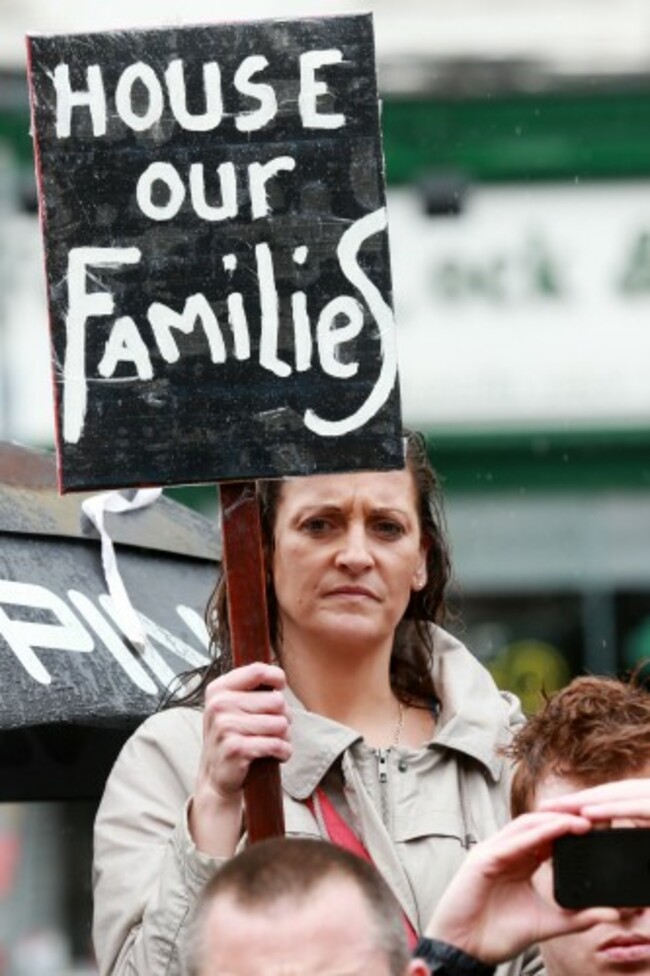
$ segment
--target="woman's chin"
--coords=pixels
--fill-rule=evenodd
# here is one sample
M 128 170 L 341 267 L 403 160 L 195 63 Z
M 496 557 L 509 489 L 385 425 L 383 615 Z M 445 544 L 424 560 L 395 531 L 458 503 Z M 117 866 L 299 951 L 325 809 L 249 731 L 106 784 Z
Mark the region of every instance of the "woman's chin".
M 364 616 L 351 613 L 338 613 L 336 617 L 322 633 L 323 640 L 332 642 L 334 646 L 344 653 L 354 648 L 361 649 L 366 648 L 374 652 L 387 640 L 392 647 L 393 630 L 388 631 L 384 628 L 377 626 L 377 622 L 370 620 Z

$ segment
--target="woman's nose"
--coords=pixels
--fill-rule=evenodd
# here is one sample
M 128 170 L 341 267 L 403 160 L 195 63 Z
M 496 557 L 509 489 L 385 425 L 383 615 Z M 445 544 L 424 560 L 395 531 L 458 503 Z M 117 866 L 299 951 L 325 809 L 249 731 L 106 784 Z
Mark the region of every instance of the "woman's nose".
M 362 572 L 373 564 L 373 558 L 369 541 L 364 527 L 350 526 L 342 539 L 342 544 L 337 553 L 336 559 L 337 565 L 344 567 L 355 572 Z

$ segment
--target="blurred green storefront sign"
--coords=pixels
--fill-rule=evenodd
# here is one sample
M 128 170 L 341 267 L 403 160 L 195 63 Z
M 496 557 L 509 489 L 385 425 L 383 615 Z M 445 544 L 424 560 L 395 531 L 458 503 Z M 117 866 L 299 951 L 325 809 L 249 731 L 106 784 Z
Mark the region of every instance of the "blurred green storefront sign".
M 440 431 L 492 431 L 646 429 L 650 428 L 650 180 L 607 184 L 477 187 L 470 191 L 460 216 L 434 219 L 424 213 L 416 192 L 394 189 L 388 199 L 404 408 L 414 423 Z
M 492 64 L 493 77 L 487 82 L 468 64 L 465 78 L 457 76 L 455 91 L 436 91 L 427 96 L 385 98 L 382 117 L 388 181 L 394 184 L 407 184 L 420 179 L 428 170 L 455 170 L 478 182 L 518 182 L 628 179 L 650 175 L 650 74 L 623 76 L 535 76 L 535 66 L 519 71 L 519 82 L 508 77 L 507 65 L 500 74 Z M 518 83 L 527 90 L 512 90 Z

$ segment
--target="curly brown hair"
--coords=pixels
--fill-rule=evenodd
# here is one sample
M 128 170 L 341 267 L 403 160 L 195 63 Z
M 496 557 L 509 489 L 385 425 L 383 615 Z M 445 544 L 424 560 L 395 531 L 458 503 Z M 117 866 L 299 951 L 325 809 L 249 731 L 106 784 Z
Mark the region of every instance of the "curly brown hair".
M 430 622 L 442 624 L 446 613 L 445 594 L 451 575 L 451 564 L 438 479 L 428 457 L 425 437 L 418 432 L 404 430 L 404 438 L 406 466 L 413 476 L 416 490 L 420 528 L 427 545 L 427 582 L 422 590 L 413 592 L 403 618 L 397 627 L 391 660 L 391 685 L 396 695 L 407 704 L 429 706 L 436 698 L 431 673 L 433 646 Z M 212 663 L 199 675 L 195 673 L 189 694 L 173 694 L 166 703 L 198 707 L 202 705 L 205 688 L 210 681 L 233 668 L 227 605 L 227 578 L 222 574 L 206 608 L 206 620 L 211 643 Z M 266 594 L 271 645 L 281 661 L 281 628 L 272 574 L 268 569 L 272 560 L 276 516 L 282 493 L 282 480 L 259 480 L 257 484 L 266 572 Z M 188 674 L 179 676 L 184 683 L 188 681 Z
M 516 734 L 506 753 L 517 762 L 511 793 L 511 812 L 514 817 L 533 808 L 537 788 L 544 777 L 554 775 L 569 779 L 580 787 L 589 787 L 639 772 L 650 762 L 650 690 L 638 679 L 623 680 L 599 676 L 582 676 L 547 698 L 544 705 Z

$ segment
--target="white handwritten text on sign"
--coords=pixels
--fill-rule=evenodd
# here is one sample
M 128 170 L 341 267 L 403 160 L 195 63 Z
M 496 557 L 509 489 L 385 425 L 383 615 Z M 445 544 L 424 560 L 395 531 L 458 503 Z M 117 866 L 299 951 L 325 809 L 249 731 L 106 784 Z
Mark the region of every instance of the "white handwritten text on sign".
M 401 466 L 396 358 L 390 284 L 385 201 L 370 18 L 364 16 L 292 21 L 274 21 L 158 31 L 30 38 L 31 82 L 45 240 L 57 403 L 57 436 L 64 490 L 121 484 L 168 483 Z

